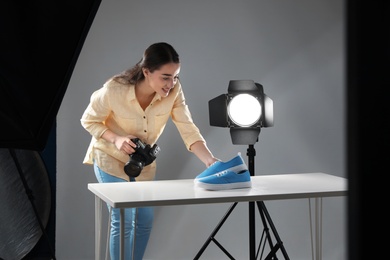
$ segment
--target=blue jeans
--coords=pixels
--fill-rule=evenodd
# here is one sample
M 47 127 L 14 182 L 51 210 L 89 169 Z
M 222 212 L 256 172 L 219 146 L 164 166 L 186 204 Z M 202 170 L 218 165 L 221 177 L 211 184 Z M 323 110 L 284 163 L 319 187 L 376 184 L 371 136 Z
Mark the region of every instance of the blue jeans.
M 154 218 L 154 211 L 152 207 L 143 207 L 141 208 L 129 208 L 125 209 L 125 214 L 124 255 L 125 259 L 142 260 L 150 235 Z M 111 260 L 119 260 L 120 250 L 120 210 L 113 208 L 111 214 L 110 243 L 110 254 Z M 125 180 L 115 177 L 103 171 L 94 163 L 94 171 L 97 179 L 100 183 L 117 182 L 127 182 Z M 130 181 L 136 181 L 132 177 Z M 110 208 L 108 204 L 108 208 Z

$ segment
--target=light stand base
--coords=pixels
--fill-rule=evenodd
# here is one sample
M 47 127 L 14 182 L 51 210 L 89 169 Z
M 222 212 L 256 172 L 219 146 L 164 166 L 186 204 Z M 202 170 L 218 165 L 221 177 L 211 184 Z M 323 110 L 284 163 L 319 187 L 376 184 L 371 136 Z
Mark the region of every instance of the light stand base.
M 285 260 L 289 260 L 289 257 L 280 238 L 266 207 L 263 201 L 258 201 L 254 202 L 248 202 L 249 206 L 249 246 L 250 260 L 256 260 L 260 255 L 261 260 L 265 250 L 265 245 L 268 243 L 270 251 L 264 259 L 265 260 L 278 260 L 276 254 L 280 249 Z M 211 242 L 213 242 L 231 259 L 235 259 L 217 240 L 215 237 L 219 230 L 233 211 L 238 202 L 234 202 L 230 207 L 218 224 L 212 232 L 195 257 L 194 260 L 200 259 L 200 257 Z M 255 206 L 257 205 L 260 216 L 263 226 L 263 232 L 257 249 L 256 250 L 255 221 Z M 248 158 L 248 165 L 251 176 L 254 176 L 254 162 L 255 150 L 253 145 L 249 145 L 247 152 Z M 274 245 L 269 228 L 269 226 L 276 241 Z
M 263 201 L 257 201 L 255 202 L 249 202 L 250 209 L 252 203 L 253 209 L 256 204 L 262 221 L 263 226 L 263 230 L 261 238 L 257 250 L 255 247 L 256 242 L 254 233 L 255 229 L 253 221 L 250 221 L 250 260 L 258 259 L 262 259 L 267 241 L 269 245 L 270 250 L 264 260 L 274 260 L 278 259 L 276 253 L 280 250 L 286 260 L 290 259 L 279 236 L 270 216 L 266 207 Z M 230 259 L 234 260 L 235 258 L 220 244 L 216 238 L 216 235 L 219 231 L 222 226 L 233 211 L 236 206 L 237 206 L 238 202 L 234 202 L 230 207 L 218 224 L 214 229 L 193 260 L 199 259 L 211 242 L 214 242 Z M 276 243 L 274 245 L 272 238 L 269 228 L 271 228 L 272 233 L 276 239 Z

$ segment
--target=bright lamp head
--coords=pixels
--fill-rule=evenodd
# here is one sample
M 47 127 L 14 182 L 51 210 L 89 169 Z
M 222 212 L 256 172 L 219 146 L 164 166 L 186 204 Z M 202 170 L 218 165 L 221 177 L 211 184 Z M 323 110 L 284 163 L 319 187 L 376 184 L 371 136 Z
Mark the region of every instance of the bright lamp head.
M 253 144 L 258 141 L 258 136 L 262 127 L 268 127 L 273 126 L 273 103 L 271 99 L 264 94 L 262 85 L 258 84 L 251 80 L 233 80 L 229 82 L 228 94 L 223 94 L 209 101 L 209 108 L 210 126 L 229 127 L 233 144 Z
M 227 106 L 227 110 L 228 116 L 232 121 L 232 122 L 238 126 L 245 127 L 250 127 L 254 125 L 259 122 L 261 115 L 261 105 L 259 100 L 255 97 L 249 94 L 239 94 L 232 97 L 230 101 Z

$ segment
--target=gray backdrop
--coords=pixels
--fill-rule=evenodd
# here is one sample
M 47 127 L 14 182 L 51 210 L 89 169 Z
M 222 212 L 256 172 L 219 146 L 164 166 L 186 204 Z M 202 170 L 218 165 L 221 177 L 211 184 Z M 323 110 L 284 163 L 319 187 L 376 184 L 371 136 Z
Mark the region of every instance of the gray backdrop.
M 334 0 L 303 0 L 183 1 L 176 0 L 155 1 L 106 0 L 102 2 L 77 63 L 57 118 L 57 188 L 56 253 L 57 259 L 94 259 L 94 196 L 87 188 L 88 183 L 96 182 L 92 167 L 83 165 L 82 161 L 91 137 L 80 125 L 80 118 L 89 101 L 90 94 L 102 85 L 107 78 L 133 65 L 140 59 L 145 48 L 154 42 L 167 41 L 175 47 L 181 57 L 182 65 L 180 77 L 193 118 L 208 142 L 208 146 L 219 159 L 228 160 L 240 152 L 246 157 L 246 145 L 232 145 L 228 128 L 209 127 L 208 100 L 227 92 L 229 79 L 251 79 L 263 85 L 265 92 L 274 102 L 275 127 L 262 129 L 256 148 L 256 175 L 320 172 L 346 177 L 345 166 L 345 108 L 344 1 Z M 208 205 L 156 207 L 155 224 L 144 259 L 163 260 L 176 260 L 193 259 L 230 204 L 212 204 Z M 311 259 L 309 204 L 307 199 L 283 201 L 268 201 L 266 205 L 287 251 L 291 259 Z M 158 143 L 162 150 L 157 159 L 158 165 L 157 179 L 182 179 L 193 178 L 206 168 L 195 156 L 187 151 L 174 125 L 170 122 Z M 346 260 L 346 198 L 336 197 L 323 199 L 323 260 Z M 219 240 L 236 259 L 248 259 L 249 254 L 248 235 L 248 203 L 239 203 L 217 236 Z M 224 255 L 212 242 L 203 255 L 203 259 L 227 259 Z M 257 220 L 258 238 L 262 229 L 261 221 Z

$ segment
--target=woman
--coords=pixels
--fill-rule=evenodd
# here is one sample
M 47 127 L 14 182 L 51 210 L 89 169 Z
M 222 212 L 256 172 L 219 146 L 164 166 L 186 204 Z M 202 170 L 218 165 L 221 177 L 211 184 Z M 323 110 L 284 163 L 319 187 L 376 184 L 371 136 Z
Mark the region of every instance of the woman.
M 213 156 L 199 130 L 193 122 L 183 92 L 179 79 L 180 65 L 179 55 L 169 43 L 160 42 L 151 45 L 146 49 L 142 58 L 135 66 L 111 78 L 99 89 L 92 94 L 89 104 L 82 116 L 81 121 L 82 126 L 93 136 L 83 163 L 94 165 L 94 170 L 97 180 L 101 182 L 149 181 L 155 179 L 156 169 L 156 160 L 144 167 L 138 177 L 133 177 L 126 174 L 124 167 L 129 160 L 129 155 L 135 153 L 137 146 L 131 139 L 137 138 L 146 144 L 154 145 L 162 133 L 169 118 L 174 122 L 188 150 L 194 153 L 207 167 L 219 160 Z M 125 209 L 125 259 L 142 259 L 148 242 L 153 222 L 153 207 L 133 209 Z M 119 209 L 113 209 L 111 215 L 110 250 L 111 260 L 119 259 Z

